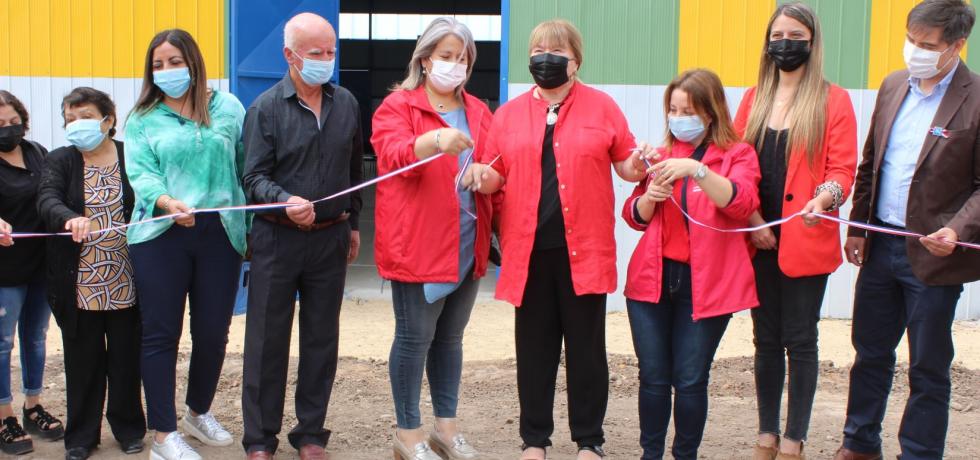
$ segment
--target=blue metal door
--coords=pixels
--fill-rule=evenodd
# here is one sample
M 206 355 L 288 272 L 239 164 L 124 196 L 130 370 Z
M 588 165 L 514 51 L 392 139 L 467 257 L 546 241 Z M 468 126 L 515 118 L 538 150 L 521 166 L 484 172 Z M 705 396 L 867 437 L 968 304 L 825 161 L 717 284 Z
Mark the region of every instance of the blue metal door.
M 294 15 L 303 12 L 313 12 L 326 18 L 336 29 L 339 21 L 339 0 L 230 0 L 230 82 L 231 90 L 247 108 L 255 98 L 278 81 L 286 74 L 287 66 L 283 53 L 283 29 L 286 22 Z M 334 82 L 337 78 L 337 69 L 341 66 L 335 66 Z

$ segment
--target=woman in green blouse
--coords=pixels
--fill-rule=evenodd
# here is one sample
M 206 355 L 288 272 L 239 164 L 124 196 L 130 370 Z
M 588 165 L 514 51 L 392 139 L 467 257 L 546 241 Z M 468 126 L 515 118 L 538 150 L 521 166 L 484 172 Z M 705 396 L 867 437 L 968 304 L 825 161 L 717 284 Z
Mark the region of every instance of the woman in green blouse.
M 207 445 L 230 446 L 233 437 L 209 413 L 223 362 L 242 255 L 245 251 L 246 217 L 243 211 L 190 215 L 192 209 L 245 205 L 241 182 L 243 155 L 240 140 L 245 109 L 233 95 L 208 88 L 204 60 L 196 43 L 186 31 L 175 29 L 161 32 L 154 37 L 147 52 L 142 92 L 125 128 L 127 172 L 136 199 L 132 222 L 168 214 L 173 218 L 130 227 L 127 234 L 142 314 L 142 372 L 149 428 L 157 431 L 151 449 L 154 460 L 195 460 L 200 458 L 178 433 L 175 400 L 177 354 L 186 303 L 189 296 L 191 334 L 193 341 L 186 397 L 187 412 L 181 420 L 181 429 Z

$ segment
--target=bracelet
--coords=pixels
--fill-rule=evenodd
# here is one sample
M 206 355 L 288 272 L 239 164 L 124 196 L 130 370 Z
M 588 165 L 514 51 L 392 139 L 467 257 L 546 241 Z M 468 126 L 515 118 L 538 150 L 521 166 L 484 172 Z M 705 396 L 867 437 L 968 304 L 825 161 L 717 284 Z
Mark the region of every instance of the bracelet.
M 441 128 L 440 128 L 436 130 L 435 135 L 435 143 L 436 151 L 439 152 L 441 151 L 440 144 L 439 146 L 440 140 Z
M 170 202 L 174 199 L 172 198 L 174 197 L 168 196 L 166 200 L 162 203 L 161 208 L 162 210 L 170 212 L 169 211 L 169 206 Z
M 814 198 L 818 196 L 824 191 L 828 192 L 832 195 L 833 201 L 832 206 L 826 211 L 833 211 L 838 209 L 843 203 L 843 188 L 837 181 L 827 181 L 817 186 L 814 193 Z
M 704 163 L 700 163 L 693 177 L 695 181 L 699 181 L 704 179 L 707 174 L 707 167 Z

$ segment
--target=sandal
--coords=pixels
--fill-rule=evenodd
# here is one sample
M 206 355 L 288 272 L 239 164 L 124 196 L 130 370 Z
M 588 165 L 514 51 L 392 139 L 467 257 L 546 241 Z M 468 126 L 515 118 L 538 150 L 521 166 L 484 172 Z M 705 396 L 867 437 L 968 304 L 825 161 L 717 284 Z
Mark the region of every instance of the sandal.
M 33 452 L 33 441 L 18 423 L 16 418 L 12 416 L 7 418 L 2 421 L 3 428 L 0 431 L 0 450 L 9 455 L 19 455 Z
M 521 447 L 522 454 L 521 455 L 520 460 L 547 460 L 547 451 L 546 447 L 530 446 L 526 444 L 523 444 Z M 525 455 L 528 449 L 533 449 L 531 448 L 540 449 L 545 452 L 542 457 L 533 456 L 529 456 Z
M 60 420 L 56 418 L 49 413 L 38 403 L 36 406 L 30 409 L 23 408 L 23 423 L 27 432 L 42 439 L 49 441 L 55 441 L 64 438 L 64 427 Z

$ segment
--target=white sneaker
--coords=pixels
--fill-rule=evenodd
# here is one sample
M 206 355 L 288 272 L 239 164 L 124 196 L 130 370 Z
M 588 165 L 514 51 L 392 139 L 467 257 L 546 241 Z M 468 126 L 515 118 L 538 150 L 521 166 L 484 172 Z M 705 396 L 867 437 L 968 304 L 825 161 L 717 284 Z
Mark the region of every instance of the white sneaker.
M 183 431 L 197 439 L 204 444 L 210 446 L 222 447 L 231 445 L 234 441 L 232 435 L 226 430 L 222 426 L 214 417 L 210 412 L 196 416 L 192 416 L 189 409 L 182 419 L 180 424 Z
M 158 443 L 154 440 L 151 445 L 150 454 L 150 460 L 203 460 L 201 456 L 195 452 L 193 448 L 187 444 L 179 432 L 171 432 L 165 439 L 163 443 Z

